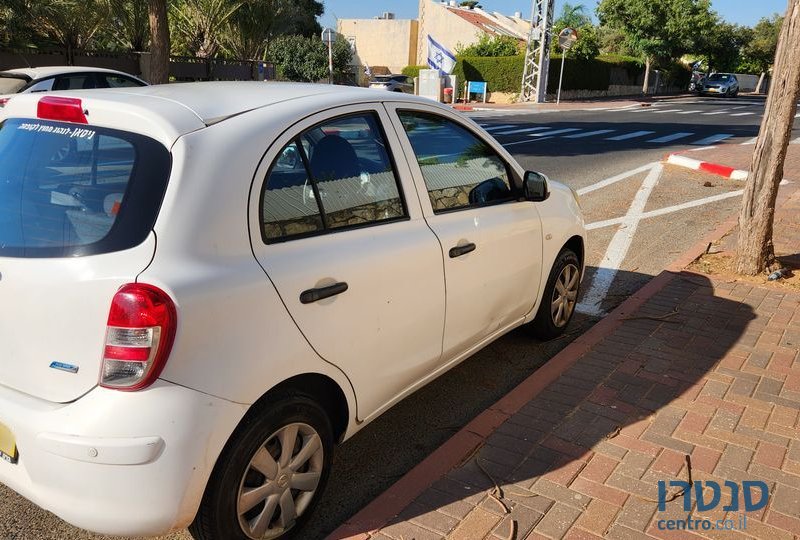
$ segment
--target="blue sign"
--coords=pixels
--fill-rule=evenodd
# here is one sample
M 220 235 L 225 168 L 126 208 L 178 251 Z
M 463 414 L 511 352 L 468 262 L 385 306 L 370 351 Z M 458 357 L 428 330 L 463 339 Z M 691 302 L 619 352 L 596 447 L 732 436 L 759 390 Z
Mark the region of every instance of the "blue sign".
M 487 82 L 479 81 L 470 81 L 468 84 L 468 93 L 473 93 L 482 94 L 486 93 L 487 89 Z

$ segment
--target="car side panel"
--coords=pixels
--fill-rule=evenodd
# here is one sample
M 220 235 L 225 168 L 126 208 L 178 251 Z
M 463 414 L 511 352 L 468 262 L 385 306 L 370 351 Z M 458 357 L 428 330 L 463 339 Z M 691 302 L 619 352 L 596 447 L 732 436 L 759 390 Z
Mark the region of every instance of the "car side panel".
M 253 172 L 263 152 L 264 144 L 274 134 L 244 116 L 185 136 L 173 146 L 173 183 L 169 186 L 155 230 L 158 244 L 153 262 L 138 279 L 161 287 L 175 299 L 178 311 L 178 330 L 172 352 L 161 377 L 166 380 L 234 402 L 251 404 L 280 382 L 299 374 L 318 373 L 333 379 L 346 395 L 351 413 L 356 411 L 355 397 L 349 382 L 342 372 L 315 354 L 287 313 L 276 292 L 253 257 L 247 230 L 247 203 Z

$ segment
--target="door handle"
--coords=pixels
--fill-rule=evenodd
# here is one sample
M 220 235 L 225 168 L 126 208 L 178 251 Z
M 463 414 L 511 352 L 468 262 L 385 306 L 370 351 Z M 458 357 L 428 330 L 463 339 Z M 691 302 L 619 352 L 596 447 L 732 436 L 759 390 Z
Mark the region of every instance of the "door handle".
M 348 290 L 348 284 L 345 282 L 339 282 L 332 285 L 323 287 L 313 288 L 305 291 L 300 294 L 300 300 L 302 304 L 308 304 L 341 294 Z
M 467 254 L 472 252 L 476 250 L 476 245 L 473 243 L 469 243 L 464 245 L 452 247 L 449 251 L 449 258 L 456 258 Z

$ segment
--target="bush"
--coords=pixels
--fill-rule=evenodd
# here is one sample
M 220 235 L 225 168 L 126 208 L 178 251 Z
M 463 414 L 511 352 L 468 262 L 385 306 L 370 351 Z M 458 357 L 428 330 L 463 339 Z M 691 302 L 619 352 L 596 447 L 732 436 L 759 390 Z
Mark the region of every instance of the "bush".
M 408 66 L 402 69 L 402 74 L 408 77 L 415 78 L 419 76 L 419 71 L 423 69 L 429 69 L 429 65 L 417 65 L 415 66 Z
M 491 36 L 482 32 L 477 43 L 464 47 L 459 44 L 456 50 L 456 56 L 473 57 L 497 57 L 514 56 L 522 52 L 520 41 L 516 38 L 509 36 L 499 35 Z

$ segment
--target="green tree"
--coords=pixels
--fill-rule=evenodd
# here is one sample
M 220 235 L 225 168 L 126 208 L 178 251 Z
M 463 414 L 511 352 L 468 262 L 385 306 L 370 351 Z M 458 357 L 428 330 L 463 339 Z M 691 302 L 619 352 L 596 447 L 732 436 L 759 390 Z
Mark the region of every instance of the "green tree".
M 476 0 L 464 0 L 460 2 L 459 6 L 464 7 L 470 8 L 471 9 L 478 8 L 482 8 L 482 5 Z
M 259 59 L 265 56 L 270 41 L 281 35 L 298 34 L 308 37 L 317 37 L 321 32 L 316 18 L 323 13 L 323 6 L 319 1 L 305 2 L 297 2 L 293 0 L 250 0 L 239 8 L 229 21 L 221 38 L 222 47 L 228 55 L 241 59 Z
M 744 45 L 742 49 L 742 61 L 741 65 L 742 71 L 752 72 L 761 74 L 756 92 L 760 92 L 766 75 L 771 69 L 775 58 L 779 35 L 783 22 L 783 17 L 776 14 L 769 18 L 762 18 L 752 30 L 750 39 Z
M 14 26 L 26 28 L 32 42 L 38 45 L 54 45 L 62 47 L 66 50 L 70 60 L 75 50 L 88 48 L 99 31 L 107 22 L 111 13 L 110 0 L 4 0 L 5 7 L 14 19 Z
M 517 39 L 511 36 L 499 35 L 490 36 L 489 34 L 481 33 L 478 39 L 478 42 L 468 46 L 462 46 L 460 43 L 456 48 L 456 53 L 458 56 L 473 57 L 491 57 L 514 56 L 520 54 L 521 50 L 521 42 Z
M 280 77 L 293 81 L 308 82 L 316 82 L 328 77 L 328 47 L 317 37 L 310 38 L 297 35 L 288 35 L 276 38 L 270 45 L 268 51 L 268 57 L 276 66 Z M 339 36 L 333 45 L 334 76 L 340 76 L 348 71 L 352 58 L 352 50 L 347 40 Z
M 560 14 L 554 22 L 554 25 L 560 26 L 562 29 L 568 27 L 576 29 L 590 24 L 592 23 L 591 19 L 586 10 L 585 6 L 581 4 L 576 4 L 564 3 Z
M 660 59 L 673 60 L 692 50 L 699 36 L 710 31 L 714 23 L 709 0 L 601 0 L 597 10 L 601 23 L 613 27 L 622 33 L 628 46 L 645 60 L 646 69 L 643 93 L 647 92 L 649 85 L 649 76 L 651 65 Z
M 120 49 L 132 51 L 146 51 L 149 45 L 149 25 L 148 2 L 140 0 L 111 0 L 111 10 L 110 17 L 98 32 L 97 41 L 100 47 L 113 50 Z
M 600 38 L 597 29 L 592 23 L 591 19 L 586 12 L 585 7 L 581 4 L 574 5 L 569 3 L 564 3 L 560 16 L 553 22 L 553 38 L 551 42 L 551 52 L 559 55 L 562 51 L 556 38 L 564 28 L 571 28 L 577 31 L 578 39 L 569 51 L 569 56 L 588 60 L 598 57 L 600 50 Z
M 740 64 L 742 47 L 751 39 L 751 29 L 717 20 L 711 30 L 701 36 L 698 40 L 698 45 L 695 52 L 700 53 L 704 56 L 710 71 L 735 71 Z
M 220 50 L 224 33 L 231 19 L 237 11 L 247 0 L 172 0 L 169 4 L 169 14 L 170 30 L 173 46 L 173 50 L 181 54 L 203 58 L 215 57 Z

